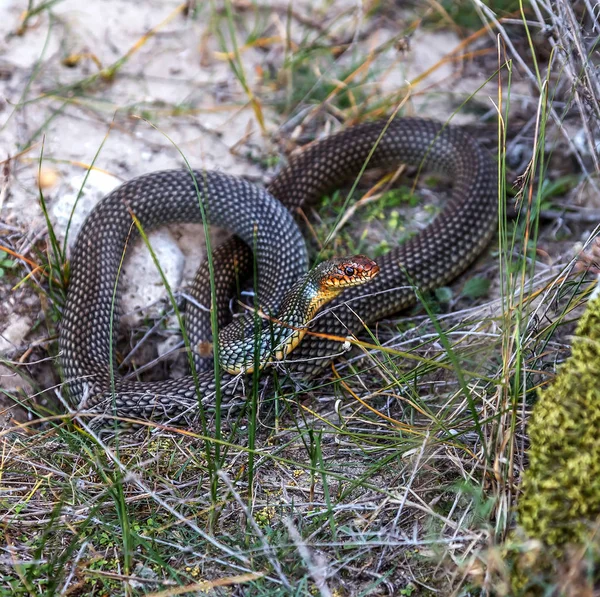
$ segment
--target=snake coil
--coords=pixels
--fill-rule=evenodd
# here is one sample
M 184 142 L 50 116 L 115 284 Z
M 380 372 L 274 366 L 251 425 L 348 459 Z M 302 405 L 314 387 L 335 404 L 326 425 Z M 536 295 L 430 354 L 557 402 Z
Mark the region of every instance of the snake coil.
M 202 360 L 197 358 L 199 373 L 195 376 L 157 382 L 124 381 L 114 375 L 114 334 L 119 314 L 118 278 L 123 251 L 135 235 L 132 213 L 146 230 L 172 222 L 201 221 L 203 211 L 209 223 L 229 228 L 238 236 L 214 252 L 216 303 L 220 327 L 227 322 L 227 303 L 234 273 L 253 264 L 248 245 L 256 251 L 258 297 L 261 307 L 275 311 L 288 288 L 307 270 L 306 247 L 290 212 L 354 178 L 364 167 L 391 168 L 403 163 L 435 170 L 452 177 L 452 196 L 443 210 L 428 227 L 378 260 L 380 274 L 365 287 L 349 288 L 333 301 L 332 308 L 315 321 L 311 331 L 344 337 L 359 332 L 367 324 L 401 310 L 416 302 L 415 286 L 424 291 L 446 284 L 464 270 L 484 249 L 494 231 L 497 215 L 497 181 L 494 163 L 470 136 L 457 128 L 415 117 L 359 124 L 315 143 L 295 155 L 265 191 L 237 178 L 214 172 L 176 170 L 151 173 L 127 182 L 101 200 L 88 217 L 78 237 L 71 258 L 71 279 L 59 337 L 60 359 L 72 402 L 80 408 L 113 416 L 168 420 L 194 418 L 200 398 L 205 405 L 212 401 L 216 385 L 213 371 L 202 371 Z M 293 353 L 289 368 L 309 376 L 320 370 L 339 349 L 339 342 L 308 335 Z M 192 346 L 210 339 L 210 327 L 205 313 L 191 304 L 186 306 L 187 330 Z M 198 303 L 210 304 L 206 265 L 202 265 L 192 286 Z M 225 398 L 242 394 L 244 381 L 224 372 L 219 381 Z

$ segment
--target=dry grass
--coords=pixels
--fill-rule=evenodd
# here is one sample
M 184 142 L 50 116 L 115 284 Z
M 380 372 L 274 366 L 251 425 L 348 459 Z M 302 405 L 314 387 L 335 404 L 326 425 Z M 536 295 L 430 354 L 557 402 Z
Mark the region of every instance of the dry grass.
M 469 127 L 500 163 L 501 220 L 497 238 L 479 262 L 451 287 L 426 297 L 413 312 L 379 323 L 356 351 L 338 362 L 331 374 L 304 385 L 281 377 L 263 391 L 258 411 L 225 412 L 219 427 L 202 436 L 196 430 L 152 428 L 107 444 L 74 426 L 63 405 L 55 359 L 56 331 L 68 278 L 64 245 L 52 237 L 52 224 L 33 235 L 0 212 L 0 242 L 11 264 L 0 277 L 0 292 L 10 300 L 0 307 L 0 317 L 13 317 L 24 309 L 37 323 L 28 341 L 0 363 L 17 377 L 4 387 L 7 407 L 0 454 L 1 595 L 168 595 L 211 590 L 217 595 L 501 595 L 511 574 L 500 547 L 512 526 L 520 474 L 526 464 L 526 424 L 537 386 L 546 383 L 568 351 L 569 335 L 589 288 L 582 277 L 567 277 L 577 242 L 593 237 L 595 174 L 598 170 L 598 83 L 594 69 L 597 24 L 589 2 L 530 2 L 522 14 L 511 4 L 474 1 L 448 6 L 446 2 L 419 3 L 402 15 L 402 30 L 394 3 L 368 1 L 358 10 L 336 5 L 312 14 L 305 5 L 284 7 L 238 2 L 177 5 L 107 67 L 99 56 L 105 48 L 41 56 L 20 87 L 20 103 L 4 110 L 3 131 L 26 110 L 39 109 L 41 126 L 27 130 L 5 167 L 0 203 L 38 166 L 80 168 L 82 160 L 104 169 L 98 145 L 93 160 L 62 159 L 60 151 L 41 158 L 43 136 L 63 113 L 133 140 L 142 116 L 162 130 L 173 122 L 182 129 L 214 113 L 247 114 L 249 123 L 229 152 L 258 171 L 269 171 L 294 147 L 339 126 L 391 113 L 402 103 L 404 113 L 435 111 L 442 120 L 467 115 Z M 368 179 L 355 207 L 336 194 L 307 212 L 307 237 L 315 254 L 335 232 L 326 252 L 362 251 L 376 256 L 432 219 L 443 203 L 428 188 L 443 196 L 447 181 L 407 178 L 401 172 L 401 192 L 388 190 L 389 179 Z M 120 103 L 110 90 L 126 79 L 143 88 L 155 75 L 145 72 L 148 51 L 203 18 L 209 25 L 199 43 L 201 60 L 226 63 L 231 75 L 215 106 L 191 96 L 179 102 Z M 393 78 L 410 55 L 433 43 L 427 36 L 449 30 L 462 34 L 459 45 L 405 85 Z M 178 333 L 167 307 L 145 329 L 128 332 L 121 345 L 155 357 L 155 342 Z M 37 37 L 62 19 L 52 16 L 55 2 L 30 5 L 10 34 Z M 159 135 L 147 138 L 148 146 L 166 152 Z M 162 360 L 159 376 L 179 366 Z M 48 69 L 62 73 L 49 89 Z M 431 208 L 414 199 L 414 185 Z M 188 137 L 180 147 L 187 156 L 192 143 Z M 85 66 L 64 75 L 65 64 Z M 386 39 L 377 39 L 377 30 L 393 31 Z M 198 135 L 219 137 L 209 128 Z

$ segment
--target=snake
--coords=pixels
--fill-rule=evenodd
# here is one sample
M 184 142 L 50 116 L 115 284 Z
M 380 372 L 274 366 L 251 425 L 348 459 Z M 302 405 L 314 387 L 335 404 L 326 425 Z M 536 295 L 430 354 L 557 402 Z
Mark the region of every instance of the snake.
M 422 293 L 447 284 L 464 271 L 483 252 L 498 225 L 498 167 L 486 151 L 463 128 L 419 117 L 398 117 L 359 123 L 311 143 L 293 156 L 266 189 L 221 172 L 183 169 L 148 173 L 125 183 L 103 198 L 87 216 L 71 252 L 69 285 L 59 332 L 59 360 L 72 405 L 99 417 L 186 422 L 194 419 L 201 405 L 212 405 L 218 389 L 224 401 L 245 395 L 248 376 L 207 368 L 199 354 L 194 354 L 198 372 L 179 378 L 148 382 L 121 379 L 115 372 L 115 335 L 120 315 L 120 274 L 124 253 L 142 231 L 173 222 L 206 222 L 230 229 L 236 236 L 213 252 L 212 271 L 209 263 L 202 264 L 191 287 L 196 300 L 186 305 L 186 331 L 192 348 L 212 342 L 208 315 L 199 305 L 212 305 L 220 327 L 229 321 L 229 297 L 238 277 L 256 270 L 255 288 L 261 311 L 276 314 L 287 291 L 308 272 L 307 247 L 293 216 L 302 207 L 351 181 L 368 168 L 391 169 L 405 164 L 447 175 L 452 183 L 451 195 L 436 218 L 414 236 L 377 259 L 378 273 L 368 284 L 346 288 L 311 322 L 307 334 L 283 362 L 289 374 L 309 378 L 320 373 L 341 350 L 343 340 L 363 332 L 366 326 L 416 304 Z M 214 284 L 213 295 L 206 277 L 212 273 Z
M 374 261 L 363 255 L 334 258 L 321 263 L 301 277 L 285 294 L 278 313 L 273 317 L 267 314 L 268 324 L 262 327 L 258 319 L 248 315 L 227 326 L 219 334 L 219 366 L 229 373 L 253 373 L 256 367 L 262 369 L 273 360 L 278 361 L 285 359 L 299 344 L 306 334 L 308 325 L 319 310 L 346 289 L 367 283 L 379 274 L 379 267 Z

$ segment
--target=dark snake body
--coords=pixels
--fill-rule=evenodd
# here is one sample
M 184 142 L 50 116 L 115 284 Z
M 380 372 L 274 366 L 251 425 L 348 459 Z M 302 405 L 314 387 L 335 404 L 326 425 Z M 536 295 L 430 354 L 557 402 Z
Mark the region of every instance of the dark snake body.
M 209 404 L 216 390 L 213 371 L 199 371 L 196 381 L 192 376 L 159 382 L 124 381 L 110 376 L 114 353 L 113 322 L 118 322 L 118 292 L 114 291 L 123 252 L 132 231 L 132 212 L 146 229 L 177 221 L 201 221 L 200 196 L 210 224 L 227 227 L 256 251 L 259 303 L 274 312 L 286 290 L 307 270 L 306 249 L 289 212 L 354 179 L 364 166 L 389 168 L 405 163 L 448 174 L 453 182 L 452 197 L 432 224 L 408 241 L 377 260 L 381 273 L 364 287 L 346 289 L 310 329 L 315 332 L 343 336 L 360 332 L 366 325 L 416 303 L 415 286 L 422 292 L 445 284 L 462 272 L 485 249 L 497 223 L 497 175 L 493 162 L 473 139 L 457 128 L 418 118 L 402 118 L 390 122 L 380 121 L 355 126 L 313 144 L 291 159 L 289 164 L 273 181 L 267 190 L 282 203 L 274 200 L 270 194 L 244 181 L 215 172 L 196 172 L 196 182 L 187 170 L 151 173 L 124 184 L 102 200 L 88 217 L 78 237 L 71 259 L 71 280 L 60 333 L 61 362 L 71 398 L 79 407 L 118 416 L 168 420 L 190 416 L 197 410 L 199 390 L 201 402 Z M 236 271 L 247 269 L 252 262 L 248 248 L 235 238 L 214 252 L 219 325 L 227 322 L 227 303 Z M 322 368 L 341 349 L 338 342 L 308 335 L 291 356 L 290 368 L 309 376 Z M 210 337 L 206 314 L 188 303 L 187 332 L 192 344 Z M 198 303 L 211 304 L 204 264 L 193 286 Z M 225 397 L 239 394 L 244 386 L 240 379 L 223 372 L 220 386 Z

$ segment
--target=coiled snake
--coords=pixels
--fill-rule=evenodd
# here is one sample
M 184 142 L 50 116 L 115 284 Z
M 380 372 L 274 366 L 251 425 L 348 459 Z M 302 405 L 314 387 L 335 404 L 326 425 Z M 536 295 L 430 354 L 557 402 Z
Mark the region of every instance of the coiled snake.
M 391 168 L 403 163 L 434 169 L 450 176 L 453 182 L 452 197 L 433 223 L 405 243 L 378 259 L 379 275 L 364 286 L 347 289 L 331 303 L 332 307 L 315 321 L 310 331 L 343 337 L 360 332 L 366 325 L 416 303 L 415 286 L 424 291 L 445 284 L 464 270 L 484 249 L 494 230 L 497 217 L 497 183 L 495 165 L 475 141 L 459 129 L 416 117 L 360 124 L 314 143 L 294 157 L 268 187 L 268 192 L 242 180 L 216 172 L 176 170 L 148 174 L 125 183 L 103 199 L 89 215 L 77 239 L 71 258 L 71 278 L 59 337 L 60 358 L 71 400 L 81 409 L 123 417 L 169 420 L 192 418 L 198 407 L 198 392 L 203 404 L 210 404 L 215 392 L 215 373 L 203 370 L 198 357 L 199 375 L 158 382 L 124 381 L 112 374 L 115 353 L 113 331 L 118 321 L 119 307 L 117 283 L 124 247 L 136 236 L 133 213 L 145 231 L 162 224 L 181 221 L 201 221 L 203 210 L 209 223 L 227 227 L 256 252 L 258 301 L 263 311 L 275 313 L 286 291 L 308 269 L 305 244 L 290 212 L 356 177 L 364 166 Z M 251 252 L 243 242 L 234 238 L 214 252 L 215 281 L 219 327 L 227 323 L 227 303 L 235 274 L 252 264 Z M 292 355 L 288 367 L 309 377 L 322 368 L 341 349 L 338 341 L 308 334 Z M 189 303 L 186 308 L 187 332 L 192 346 L 210 337 L 207 315 Z M 201 266 L 192 290 L 200 304 L 210 305 L 206 265 Z M 223 396 L 240 395 L 244 381 L 223 371 L 220 382 Z

